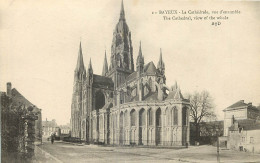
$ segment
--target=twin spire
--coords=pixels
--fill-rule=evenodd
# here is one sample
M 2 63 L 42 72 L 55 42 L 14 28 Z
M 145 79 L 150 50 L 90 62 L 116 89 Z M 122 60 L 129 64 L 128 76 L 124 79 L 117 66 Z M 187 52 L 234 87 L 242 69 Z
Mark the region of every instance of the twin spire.
M 75 72 L 81 74 L 85 74 L 86 72 L 86 70 L 84 64 L 82 50 L 81 42 L 80 41 L 78 56 L 77 63 L 76 67 Z M 88 73 L 89 71 L 93 73 L 93 71 L 91 63 L 91 58 L 90 61 L 88 69 Z

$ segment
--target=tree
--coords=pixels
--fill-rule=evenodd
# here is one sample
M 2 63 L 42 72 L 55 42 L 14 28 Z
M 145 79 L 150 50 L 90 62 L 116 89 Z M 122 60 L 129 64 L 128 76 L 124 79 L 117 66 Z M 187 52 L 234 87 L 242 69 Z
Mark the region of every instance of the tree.
M 194 94 L 190 95 L 188 95 L 188 99 L 190 100 L 191 109 L 190 111 L 190 115 L 194 123 L 196 129 L 195 130 L 195 140 L 197 141 L 199 140 L 200 130 L 199 125 L 202 120 L 209 119 L 216 119 L 216 115 L 214 111 L 214 107 L 213 100 L 208 91 L 202 91 L 201 93 L 195 92 Z

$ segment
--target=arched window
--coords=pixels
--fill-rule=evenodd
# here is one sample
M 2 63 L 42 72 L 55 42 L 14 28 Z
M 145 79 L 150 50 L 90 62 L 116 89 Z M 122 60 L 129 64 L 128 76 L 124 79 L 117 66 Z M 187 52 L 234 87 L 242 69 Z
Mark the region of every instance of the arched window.
M 98 91 L 97 93 L 96 91 L 95 98 L 95 109 L 97 110 L 102 108 L 105 104 L 105 98 L 104 94 L 100 91 Z
M 182 125 L 187 125 L 187 110 L 185 106 L 182 110 Z
M 124 102 L 124 91 L 122 89 L 120 92 L 120 104 L 123 104 Z
M 151 107 L 148 111 L 148 125 L 152 125 L 152 112 Z
M 156 112 L 156 127 L 161 127 L 162 126 L 161 117 L 161 110 L 159 107 Z
M 136 124 L 136 111 L 134 109 L 130 112 L 131 122 L 131 126 L 135 126 Z
M 142 127 L 146 125 L 145 111 L 143 108 L 142 108 L 139 113 L 139 127 Z
M 153 86 L 152 83 L 152 79 L 150 77 L 148 81 L 150 87 L 150 91 L 153 91 L 153 88 L 152 90 Z
M 176 107 L 175 106 L 173 110 L 174 114 L 174 125 L 178 125 L 178 111 Z
M 127 113 L 127 109 L 124 114 L 125 127 L 126 126 L 128 126 L 128 119 L 129 117 L 127 115 L 128 111 Z

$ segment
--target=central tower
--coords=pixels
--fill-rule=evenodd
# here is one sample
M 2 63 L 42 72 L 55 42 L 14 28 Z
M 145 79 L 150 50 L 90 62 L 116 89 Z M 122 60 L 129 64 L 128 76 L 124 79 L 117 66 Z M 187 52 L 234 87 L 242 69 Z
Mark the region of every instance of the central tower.
M 123 2 L 122 0 L 119 22 L 117 24 L 113 33 L 113 39 L 111 47 L 111 56 L 109 70 L 106 76 L 110 77 L 114 81 L 114 85 L 115 89 L 122 83 L 124 83 L 126 77 L 131 74 L 134 70 L 133 55 L 133 50 L 131 37 L 131 33 L 126 22 L 125 18 L 125 14 Z

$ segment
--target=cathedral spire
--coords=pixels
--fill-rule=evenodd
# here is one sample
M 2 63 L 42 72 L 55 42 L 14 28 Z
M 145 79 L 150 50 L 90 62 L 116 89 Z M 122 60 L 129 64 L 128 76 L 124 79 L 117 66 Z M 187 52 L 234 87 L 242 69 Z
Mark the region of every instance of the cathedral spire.
M 123 0 L 122 0 L 121 5 L 120 18 L 120 20 L 125 20 L 125 14 L 124 7 Z
M 157 66 L 157 67 L 162 73 L 165 69 L 165 65 L 162 58 L 162 51 L 160 47 L 160 56 Z
M 93 74 L 93 71 L 91 61 L 91 57 L 90 60 L 88 67 L 88 73 Z
M 137 65 L 143 64 L 144 62 L 144 57 L 142 55 L 141 42 L 140 40 L 139 51 L 139 53 L 137 59 Z
M 139 51 L 139 56 L 143 56 L 142 55 L 141 42 L 140 40 Z
M 140 40 L 139 53 L 137 59 L 136 68 L 139 73 L 139 75 L 143 72 L 144 62 L 144 58 L 142 54 L 141 43 L 141 42 Z
M 80 44 L 79 49 L 77 62 L 76 69 L 75 71 L 80 72 L 84 72 L 85 70 L 83 58 L 81 45 L 81 41 Z
M 103 66 L 102 76 L 105 76 L 108 71 L 108 66 L 107 62 L 106 51 L 105 52 L 105 56 Z

